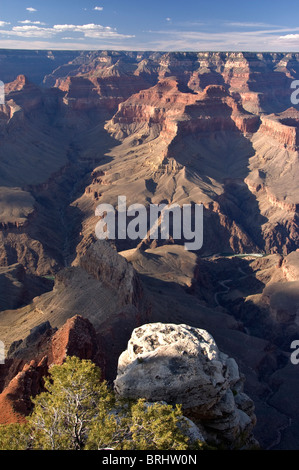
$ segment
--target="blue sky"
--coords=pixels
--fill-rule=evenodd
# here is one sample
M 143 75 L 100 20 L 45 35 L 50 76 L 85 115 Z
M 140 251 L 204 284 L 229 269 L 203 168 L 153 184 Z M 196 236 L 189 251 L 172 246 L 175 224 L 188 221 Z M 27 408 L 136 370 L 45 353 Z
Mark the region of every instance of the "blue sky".
M 0 48 L 43 49 L 110 49 L 135 50 L 228 51 L 238 50 L 249 51 L 299 51 L 299 0 L 252 0 L 245 2 L 241 0 L 182 0 L 94 0 L 0 0 Z

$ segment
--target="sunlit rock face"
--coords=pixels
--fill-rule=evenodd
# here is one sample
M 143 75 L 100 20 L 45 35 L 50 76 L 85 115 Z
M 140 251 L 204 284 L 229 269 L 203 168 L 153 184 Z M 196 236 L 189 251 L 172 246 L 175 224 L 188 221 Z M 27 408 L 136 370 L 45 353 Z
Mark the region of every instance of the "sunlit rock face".
M 145 325 L 134 330 L 128 344 L 127 350 L 122 353 L 119 359 L 117 377 L 114 383 L 116 392 L 126 398 L 145 398 L 149 401 L 159 401 L 163 400 L 171 404 L 178 403 L 182 405 L 183 412 L 204 430 L 207 441 L 215 443 L 225 443 L 228 447 L 249 446 L 254 444 L 252 433 L 255 423 L 254 406 L 252 400 L 243 393 L 243 380 L 240 376 L 237 364 L 234 359 L 230 358 L 219 350 L 212 336 L 205 330 L 184 325 L 154 323 Z

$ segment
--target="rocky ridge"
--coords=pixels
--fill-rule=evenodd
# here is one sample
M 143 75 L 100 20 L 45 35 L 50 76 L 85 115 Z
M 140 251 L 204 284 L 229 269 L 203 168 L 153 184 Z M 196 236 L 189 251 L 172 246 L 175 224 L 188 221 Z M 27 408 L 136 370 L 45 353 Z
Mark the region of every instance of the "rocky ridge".
M 215 53 L 98 52 L 80 53 L 45 77 L 44 88 L 40 88 L 22 74 L 6 86 L 6 104 L 0 107 L 3 138 L 1 153 L 1 186 L 28 192 L 29 208 L 13 207 L 4 213 L 1 233 L 4 249 L 0 262 L 12 264 L 12 258 L 8 253 L 17 250 L 13 262 L 25 262 L 40 273 L 51 274 L 61 266 L 66 234 L 63 227 L 60 240 L 41 235 L 40 221 L 47 217 L 57 220 L 70 204 L 74 204 L 81 216 L 69 221 L 76 246 L 80 232 L 83 245 L 94 230 L 94 208 L 98 202 L 115 202 L 117 192 L 146 205 L 163 201 L 183 203 L 204 203 L 206 234 L 204 245 L 205 253 L 233 251 L 290 252 L 296 247 L 298 224 L 298 197 L 294 169 L 297 165 L 297 111 L 290 103 L 291 82 L 296 79 L 299 68 L 298 54 Z M 65 200 L 65 188 L 69 188 L 71 174 L 83 184 L 71 192 L 71 200 Z M 20 256 L 26 243 L 35 255 L 24 259 Z M 12 153 L 17 172 L 12 172 L 8 159 Z M 49 193 L 59 190 L 61 202 Z M 91 178 L 94 173 L 105 174 L 104 178 Z M 51 127 L 51 137 L 46 131 Z
M 0 405 L 1 411 L 0 424 L 7 424 L 13 422 L 23 422 L 32 409 L 32 403 L 30 399 L 43 391 L 43 378 L 47 373 L 50 366 L 54 364 L 61 365 L 67 356 L 76 356 L 82 359 L 89 359 L 101 366 L 101 354 L 95 331 L 91 323 L 79 315 L 71 318 L 58 330 L 52 328 L 49 322 L 45 322 L 32 329 L 29 335 L 25 339 L 13 343 L 8 352 L 5 365 L 0 365 Z

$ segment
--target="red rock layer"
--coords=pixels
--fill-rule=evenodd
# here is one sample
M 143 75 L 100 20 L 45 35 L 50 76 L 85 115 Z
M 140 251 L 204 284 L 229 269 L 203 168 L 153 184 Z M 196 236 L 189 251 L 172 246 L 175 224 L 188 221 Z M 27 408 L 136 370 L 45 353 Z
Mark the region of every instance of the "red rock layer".
M 118 110 L 106 128 L 116 137 L 121 139 L 135 132 L 137 128 L 147 125 L 152 126 L 157 125 L 162 136 L 170 141 L 177 133 L 178 126 L 185 133 L 195 133 L 199 134 L 223 130 L 240 130 L 243 134 L 256 132 L 259 122 L 259 117 L 248 113 L 230 96 L 223 86 L 215 85 L 207 86 L 203 92 L 197 93 L 182 92 L 177 80 L 173 77 L 160 80 L 158 84 L 151 88 L 134 95 L 120 105 Z
M 3 390 L 0 394 L 0 424 L 5 424 L 17 422 L 24 422 L 25 418 L 32 410 L 32 404 L 30 398 L 35 396 L 43 390 L 43 378 L 48 372 L 49 367 L 54 364 L 62 364 L 67 356 L 76 356 L 82 359 L 91 359 L 103 369 L 105 365 L 101 363 L 101 356 L 100 349 L 95 331 L 91 323 L 86 319 L 78 315 L 66 321 L 66 323 L 56 333 L 49 326 L 45 331 L 32 341 L 28 339 L 21 344 L 15 346 L 15 350 L 7 360 L 5 365 L 0 365 L 0 386 Z
M 270 136 L 276 140 L 280 145 L 282 147 L 290 151 L 298 151 L 299 147 L 299 111 L 293 108 L 291 108 L 280 114 L 273 114 L 261 118 L 262 123 L 259 130 L 260 132 Z

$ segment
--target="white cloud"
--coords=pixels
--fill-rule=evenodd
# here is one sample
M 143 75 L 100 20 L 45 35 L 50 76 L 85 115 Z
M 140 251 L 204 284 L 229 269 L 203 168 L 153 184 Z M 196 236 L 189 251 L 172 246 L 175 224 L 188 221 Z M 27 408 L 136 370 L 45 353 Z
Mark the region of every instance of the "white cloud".
M 96 6 L 95 8 L 94 6 L 94 10 L 98 11 L 102 11 L 103 9 L 103 7 Z
M 57 31 L 62 31 L 73 30 L 77 27 L 75 25 L 71 25 L 65 24 L 63 25 L 54 25 L 53 28 Z
M 57 36 L 61 33 L 81 33 L 84 38 L 109 39 L 122 39 L 136 37 L 133 35 L 120 34 L 114 29 L 108 26 L 105 27 L 101 25 L 95 24 L 71 25 L 73 24 L 55 25 L 52 27 L 44 27 L 38 26 L 32 22 L 29 23 L 27 22 L 21 26 L 15 26 L 9 30 L 8 29 L 4 30 L 0 29 L 0 35 L 19 36 L 23 36 L 27 38 L 31 37 L 48 38 Z M 74 36 L 73 40 L 82 39 Z
M 30 12 L 36 12 L 37 10 L 35 8 L 31 7 L 27 7 L 26 10 Z
M 170 19 L 172 18 L 168 17 L 166 18 L 165 18 L 167 22 L 170 22 L 172 20 Z
M 280 39 L 289 40 L 289 39 L 294 40 L 295 40 L 299 39 L 299 34 L 287 34 L 289 35 L 280 36 Z
M 93 24 L 76 25 L 70 24 L 59 25 L 54 25 L 53 27 L 57 32 L 62 31 L 67 31 L 82 32 L 94 30 L 100 31 L 104 31 L 105 30 L 109 31 L 113 28 L 109 27 L 105 27 L 101 25 Z
M 260 28 L 259 30 L 239 31 L 221 31 L 217 32 L 211 31 L 189 31 L 175 30 L 149 31 L 153 36 L 152 41 L 147 41 L 147 48 L 153 50 L 166 50 L 171 51 L 175 50 L 184 51 L 262 51 L 282 52 L 287 51 L 292 52 L 297 52 L 298 48 L 299 28 L 291 28 L 264 29 Z M 284 36 L 281 33 L 289 33 Z
M 18 23 L 23 24 L 41 25 L 45 25 L 47 23 L 45 23 L 38 21 L 22 20 L 24 21 L 18 21 Z
M 257 22 L 225 22 L 227 23 L 223 23 L 228 26 L 239 27 L 247 27 L 251 28 L 260 27 L 275 27 L 275 25 L 267 24 L 269 23 Z
M 50 28 L 41 28 L 37 26 L 33 25 L 26 25 L 24 26 L 16 26 L 12 28 L 12 31 L 21 31 L 38 30 L 45 30 L 49 29 L 50 31 Z
M 24 26 L 16 26 L 14 27 L 10 30 L 0 30 L 0 34 L 2 34 L 12 36 L 17 36 L 29 38 L 32 37 L 45 38 L 49 38 L 54 36 L 55 32 L 53 32 L 52 28 L 43 28 L 33 25 L 26 25 Z
M 67 24 L 61 25 L 54 25 L 53 28 L 57 33 L 66 31 L 73 32 L 78 32 L 83 33 L 85 38 L 129 38 L 136 37 L 133 35 L 127 35 L 118 33 L 115 29 L 113 30 L 110 26 L 105 27 L 101 25 L 95 24 L 91 24 L 79 25 L 71 25 Z
M 87 38 L 104 38 L 108 39 L 121 38 L 123 39 L 128 38 L 133 38 L 136 36 L 134 35 L 128 35 L 120 34 L 116 32 L 113 31 L 109 32 L 93 31 L 89 31 L 84 34 L 84 36 Z
M 129 34 L 121 34 L 114 28 L 93 23 L 87 24 L 57 24 L 53 26 L 47 26 L 40 22 L 36 21 L 23 20 L 19 21 L 19 25 L 13 27 L 4 21 L 0 21 L 0 29 L 1 47 L 31 49 L 83 49 L 144 50 L 215 51 L 270 51 L 277 52 L 292 51 L 297 52 L 299 43 L 299 28 L 275 27 L 272 24 L 271 28 L 261 23 L 258 29 L 256 23 L 247 23 L 246 29 L 225 28 L 225 31 L 215 27 L 207 29 L 198 27 L 201 23 L 190 23 L 188 30 L 173 26 L 173 20 L 165 25 L 165 29 L 158 31 L 145 31 L 143 36 L 141 33 L 135 41 L 129 39 L 136 36 Z

